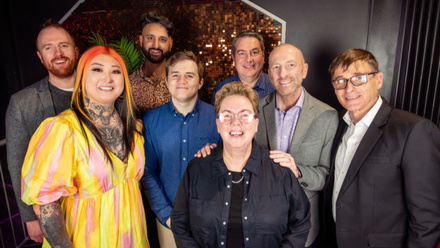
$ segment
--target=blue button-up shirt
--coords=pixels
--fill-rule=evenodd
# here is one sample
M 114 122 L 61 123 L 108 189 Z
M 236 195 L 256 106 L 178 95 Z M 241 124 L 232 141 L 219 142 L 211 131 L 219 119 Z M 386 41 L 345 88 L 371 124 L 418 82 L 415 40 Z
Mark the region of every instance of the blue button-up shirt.
M 216 118 L 214 107 L 209 104 L 197 99 L 193 111 L 184 116 L 176 111 L 171 101 L 159 107 L 149 111 L 145 114 L 143 119 L 144 123 L 145 149 L 146 162 L 144 175 L 142 179 L 152 209 L 156 214 L 160 222 L 164 225 L 170 214 L 173 206 L 176 193 L 179 183 L 189 161 L 193 158 L 195 153 L 207 143 L 218 143 L 220 139 L 215 122 Z
M 260 98 L 261 98 L 275 91 L 270 81 L 268 74 L 262 72 L 258 80 L 253 88 L 258 94 Z M 214 104 L 216 92 L 220 90 L 225 84 L 237 81 L 241 81 L 237 73 L 236 75 L 235 75 L 224 80 L 218 83 L 214 86 L 214 89 L 212 94 L 211 101 Z

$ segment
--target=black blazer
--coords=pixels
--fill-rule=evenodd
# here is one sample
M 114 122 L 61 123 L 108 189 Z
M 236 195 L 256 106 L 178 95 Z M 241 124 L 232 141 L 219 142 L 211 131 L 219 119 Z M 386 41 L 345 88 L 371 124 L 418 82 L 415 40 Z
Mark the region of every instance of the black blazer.
M 345 122 L 341 120 L 332 146 L 330 172 L 323 190 L 322 228 L 325 242 L 323 247 L 338 247 L 342 248 L 349 247 L 437 247 L 440 240 L 440 133 L 438 128 L 430 121 L 414 114 L 392 108 L 385 100 L 359 145 L 348 170 L 336 203 L 336 224 L 332 215 L 332 193 L 334 184 L 335 154 L 347 127 Z

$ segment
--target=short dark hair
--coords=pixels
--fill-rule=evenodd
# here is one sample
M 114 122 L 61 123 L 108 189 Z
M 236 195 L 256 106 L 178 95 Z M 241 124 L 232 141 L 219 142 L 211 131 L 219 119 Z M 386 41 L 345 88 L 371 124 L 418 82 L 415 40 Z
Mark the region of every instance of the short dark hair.
M 195 62 L 197 66 L 199 78 L 199 81 L 203 79 L 204 68 L 202 64 L 198 59 L 193 52 L 189 51 L 179 51 L 171 56 L 166 62 L 166 75 L 168 78 L 169 69 L 170 67 L 175 65 L 177 63 L 184 60 L 189 60 Z
M 336 57 L 333 61 L 329 67 L 329 72 L 331 77 L 333 77 L 336 70 L 341 66 L 344 71 L 352 64 L 358 61 L 363 61 L 367 63 L 371 68 L 374 71 L 379 71 L 379 65 L 377 60 L 374 55 L 370 52 L 366 50 L 358 48 L 354 48 L 356 49 L 349 49 L 343 52 Z
M 48 19 L 42 23 L 39 27 L 39 29 L 36 37 L 35 38 L 35 44 L 38 51 L 38 37 L 42 30 L 51 27 L 62 29 L 66 31 L 69 35 L 71 38 L 73 42 L 74 47 L 75 45 L 75 40 L 73 34 L 68 30 L 61 24 L 51 19 Z
M 152 23 L 156 23 L 161 25 L 166 29 L 168 36 L 172 37 L 174 32 L 174 26 L 172 22 L 170 22 L 168 18 L 164 16 L 158 15 L 157 13 L 153 12 L 149 12 L 145 14 L 144 14 L 141 21 L 141 31 L 143 30 L 145 26 Z
M 232 46 L 232 53 L 235 57 L 236 48 L 236 44 L 239 39 L 246 37 L 250 37 L 255 38 L 259 41 L 261 50 L 263 50 L 262 51 L 264 55 L 265 49 L 263 37 L 260 34 L 253 31 L 248 31 L 248 30 L 241 33 L 233 39 Z

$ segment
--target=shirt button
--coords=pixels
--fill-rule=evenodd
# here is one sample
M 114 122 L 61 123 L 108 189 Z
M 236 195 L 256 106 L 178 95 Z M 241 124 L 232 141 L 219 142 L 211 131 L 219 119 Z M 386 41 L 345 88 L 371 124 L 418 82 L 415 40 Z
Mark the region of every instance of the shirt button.
M 246 181 L 246 184 L 249 184 L 249 181 Z
M 221 242 L 222 247 L 224 244 L 224 242 Z
M 243 172 L 246 172 L 245 168 L 244 170 L 243 168 Z
M 246 237 L 246 241 L 249 241 L 249 237 Z
M 228 175 L 231 175 L 231 172 L 229 172 Z
M 186 121 L 182 123 L 184 124 L 185 125 L 186 125 Z
M 226 222 L 223 222 L 223 225 L 226 225 Z
M 186 159 L 187 158 L 183 157 L 183 161 L 186 161 Z
M 247 198 L 245 198 L 245 201 L 247 201 Z
M 230 203 L 226 202 L 225 201 L 225 205 L 228 205 Z
M 192 116 L 196 115 L 194 114 L 193 112 Z
M 230 185 L 227 185 L 227 188 L 230 188 Z
M 338 194 L 338 191 L 335 191 L 335 194 Z
M 183 142 L 186 143 L 186 139 L 183 139 Z
M 247 220 L 247 216 L 245 216 L 244 219 Z

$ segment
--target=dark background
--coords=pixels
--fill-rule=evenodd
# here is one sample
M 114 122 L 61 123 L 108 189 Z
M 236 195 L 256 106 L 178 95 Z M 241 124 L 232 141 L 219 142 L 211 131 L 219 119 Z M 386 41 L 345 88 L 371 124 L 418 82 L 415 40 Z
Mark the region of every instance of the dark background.
M 303 85 L 314 96 L 339 110 L 341 109 L 330 83 L 330 77 L 327 70 L 333 58 L 343 51 L 350 48 L 362 48 L 370 51 L 378 58 L 380 70 L 384 72 L 384 84 L 380 94 L 393 106 L 410 111 L 430 119 L 439 126 L 440 114 L 440 87 L 439 83 L 440 73 L 440 6 L 438 0 L 278 0 L 274 1 L 264 0 L 255 0 L 251 2 L 265 9 L 286 22 L 286 42 L 296 45 L 302 50 L 309 67 L 308 75 Z M 0 74 L 2 75 L 0 95 L 0 140 L 5 138 L 4 118 L 9 99 L 12 94 L 48 75 L 37 56 L 34 41 L 40 24 L 47 19 L 61 20 L 77 3 L 81 7 L 82 1 L 66 0 L 27 1 L 23 0 L 0 0 L 0 45 L 1 49 L 0 64 Z M 112 1 L 102 0 L 86 0 L 87 4 L 95 2 L 101 6 L 115 6 L 129 3 L 135 6 L 141 3 L 145 8 L 145 12 L 149 10 L 149 5 L 152 9 L 163 8 L 174 4 L 181 5 L 231 2 L 214 0 L 208 1 L 197 0 L 187 1 L 116 0 Z M 5 159 L 5 148 L 3 145 L 0 149 L 0 159 L 6 182 L 9 182 Z M 0 208 L 4 209 L 3 200 L 1 199 Z

